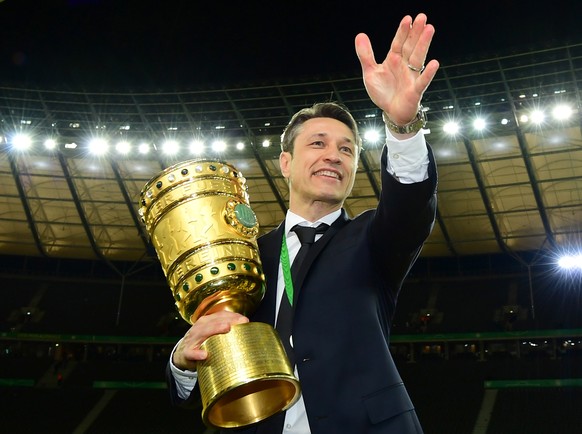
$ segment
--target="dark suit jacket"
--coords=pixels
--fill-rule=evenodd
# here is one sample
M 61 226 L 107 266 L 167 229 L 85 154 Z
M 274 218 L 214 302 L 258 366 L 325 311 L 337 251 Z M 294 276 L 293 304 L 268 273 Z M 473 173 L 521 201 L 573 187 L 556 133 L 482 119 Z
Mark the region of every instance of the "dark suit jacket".
M 382 155 L 382 191 L 378 207 L 350 220 L 344 212 L 309 252 L 295 287 L 299 291 L 295 305 L 293 332 L 294 349 L 302 392 L 312 434 L 359 434 L 366 433 L 405 434 L 422 432 L 412 404 L 389 351 L 390 330 L 398 294 L 404 279 L 418 255 L 432 228 L 436 209 L 436 168 L 430 151 L 429 180 L 414 184 L 400 184 L 386 172 L 386 148 Z M 250 320 L 274 324 L 277 277 L 284 224 L 259 239 L 259 248 L 267 285 L 265 297 Z M 264 433 L 261 427 L 269 421 L 235 431 L 245 433 Z

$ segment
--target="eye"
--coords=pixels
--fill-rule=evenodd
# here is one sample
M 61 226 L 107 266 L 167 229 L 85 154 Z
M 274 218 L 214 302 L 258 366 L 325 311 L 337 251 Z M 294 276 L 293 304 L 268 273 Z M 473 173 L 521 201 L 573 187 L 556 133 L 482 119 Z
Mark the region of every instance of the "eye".
M 315 141 L 311 143 L 312 146 L 317 147 L 322 147 L 326 144 L 322 141 Z
M 354 151 L 353 151 L 352 147 L 348 146 L 341 146 L 340 149 L 341 152 L 349 153 L 347 154 L 353 155 Z

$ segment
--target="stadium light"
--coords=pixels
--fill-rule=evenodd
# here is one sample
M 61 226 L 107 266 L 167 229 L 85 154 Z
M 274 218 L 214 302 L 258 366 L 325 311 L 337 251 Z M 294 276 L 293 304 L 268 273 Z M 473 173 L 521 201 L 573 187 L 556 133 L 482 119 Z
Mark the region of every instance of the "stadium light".
M 582 270 L 582 254 L 576 254 L 574 255 L 565 255 L 561 256 L 558 260 L 558 264 L 560 268 L 567 270 Z
M 107 153 L 109 146 L 109 145 L 106 139 L 98 137 L 94 138 L 89 141 L 89 152 L 94 155 L 103 155 Z
M 460 129 L 459 125 L 457 122 L 453 121 L 448 121 L 450 122 L 446 122 L 443 126 L 443 131 L 448 134 L 450 135 L 454 135 L 458 133 Z
M 12 147 L 17 150 L 20 151 L 24 151 L 28 149 L 32 146 L 32 140 L 30 136 L 26 134 L 19 133 L 19 134 L 14 135 L 11 141 Z
M 159 146 L 155 144 L 142 142 L 138 145 L 129 143 L 130 138 L 117 142 L 118 137 L 105 137 L 105 130 L 109 130 L 104 124 L 98 128 L 104 130 L 91 140 L 87 142 L 90 153 L 94 155 L 103 155 L 109 151 L 110 144 L 120 154 L 129 154 L 133 150 L 144 156 L 151 152 L 159 152 L 169 155 L 176 155 L 182 151 L 180 142 L 174 138 L 167 141 Z M 559 102 L 551 107 L 537 107 L 520 112 L 518 125 L 533 122 L 541 125 L 548 116 L 559 121 L 567 120 L 577 113 L 576 108 L 566 102 Z M 201 155 L 211 147 L 213 152 L 220 153 L 229 152 L 229 145 L 225 140 L 221 139 L 206 144 L 200 139 L 196 139 L 188 143 L 186 151 L 193 155 Z M 37 145 L 33 137 L 23 132 L 0 136 L 0 146 L 5 144 L 17 151 L 23 151 Z M 452 114 L 442 122 L 435 121 L 434 126 L 439 125 L 444 133 L 454 136 L 461 133 L 465 126 L 462 119 L 455 120 Z M 58 143 L 50 137 L 55 134 L 49 132 L 45 134 L 48 139 L 38 144 L 48 151 L 61 147 L 72 149 L 77 147 L 72 138 L 58 137 L 62 142 Z M 370 144 L 375 144 L 383 140 L 383 130 L 376 130 L 372 127 L 363 131 L 362 137 L 364 141 Z M 469 121 L 476 130 L 482 130 L 487 129 L 489 123 L 493 123 L 493 118 L 489 121 L 485 116 Z M 514 119 L 500 116 L 495 122 L 499 125 L 508 126 L 514 123 Z M 241 151 L 245 149 L 246 145 L 244 141 L 232 142 L 232 148 Z M 270 138 L 265 138 L 260 145 L 265 148 L 269 148 L 273 144 Z M 128 125 L 124 125 L 115 129 L 126 131 L 130 129 Z M 70 123 L 69 128 L 80 128 L 80 123 Z M 199 127 L 195 137 L 202 137 L 203 129 Z M 365 118 L 373 118 L 375 114 L 364 114 Z M 444 110 L 454 109 L 453 105 L 443 107 Z M 430 134 L 430 129 L 423 129 L 423 134 Z M 551 143 L 558 139 L 554 137 L 550 139 Z M 214 129 L 223 129 L 222 124 Z M 177 130 L 172 126 L 171 131 Z
M 190 143 L 189 147 L 190 153 L 194 155 L 199 155 L 203 153 L 205 148 L 204 142 L 200 140 L 194 140 Z
M 378 131 L 373 129 L 370 129 L 364 132 L 364 139 L 368 142 L 375 144 L 379 142 L 381 137 L 379 132 Z
M 121 141 L 116 144 L 116 151 L 121 154 L 124 155 L 128 154 L 130 152 L 131 148 L 131 146 L 129 142 L 125 141 Z
M 566 104 L 559 104 L 554 107 L 552 111 L 552 116 L 557 120 L 565 120 L 569 119 L 572 115 L 572 108 Z
M 485 129 L 486 127 L 486 121 L 482 118 L 475 118 L 473 122 L 473 126 L 477 131 L 481 131 Z
M 226 149 L 226 142 L 222 140 L 217 140 L 212 143 L 212 150 L 216 152 L 224 152 Z
M 162 145 L 162 150 L 164 154 L 169 155 L 174 155 L 178 153 L 180 147 L 178 142 L 174 140 L 166 140 Z
M 534 110 L 531 114 L 531 118 L 532 122 L 537 123 L 535 124 L 540 124 L 544 121 L 545 117 L 545 115 L 543 111 L 539 110 Z
M 45 149 L 50 150 L 52 150 L 56 148 L 57 144 L 56 140 L 49 138 L 44 141 L 44 145 Z
M 150 145 L 147 143 L 143 142 L 138 145 L 138 152 L 143 155 L 144 155 L 148 154 L 150 150 Z

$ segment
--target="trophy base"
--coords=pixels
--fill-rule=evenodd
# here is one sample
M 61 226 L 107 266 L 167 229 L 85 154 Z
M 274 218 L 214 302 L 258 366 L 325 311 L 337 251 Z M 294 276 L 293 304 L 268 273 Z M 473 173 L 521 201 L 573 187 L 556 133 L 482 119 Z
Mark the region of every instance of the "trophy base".
M 205 341 L 200 347 L 208 352 L 208 359 L 198 363 L 197 371 L 203 406 L 202 419 L 206 425 L 221 428 L 234 428 L 253 424 L 288 408 L 296 402 L 300 395 L 300 387 L 277 333 L 270 325 L 258 322 L 251 322 L 246 324 L 234 325 L 228 333 L 213 336 Z

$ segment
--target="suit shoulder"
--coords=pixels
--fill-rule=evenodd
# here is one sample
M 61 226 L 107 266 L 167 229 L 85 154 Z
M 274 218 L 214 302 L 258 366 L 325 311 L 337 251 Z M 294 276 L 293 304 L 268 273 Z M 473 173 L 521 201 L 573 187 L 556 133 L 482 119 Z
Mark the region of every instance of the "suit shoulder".
M 259 246 L 273 242 L 276 239 L 278 231 L 277 229 L 274 229 L 258 237 L 257 242 Z

